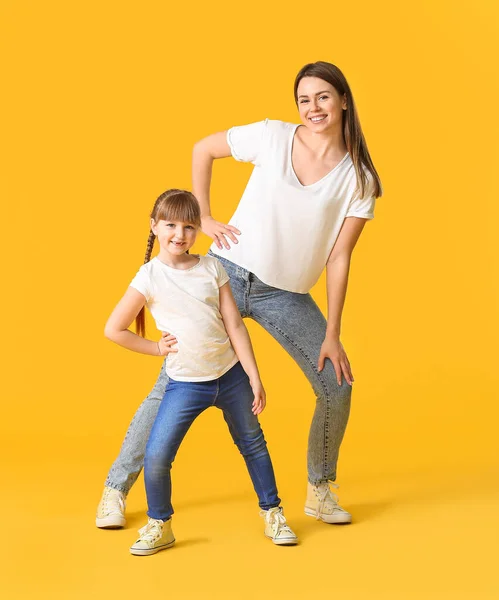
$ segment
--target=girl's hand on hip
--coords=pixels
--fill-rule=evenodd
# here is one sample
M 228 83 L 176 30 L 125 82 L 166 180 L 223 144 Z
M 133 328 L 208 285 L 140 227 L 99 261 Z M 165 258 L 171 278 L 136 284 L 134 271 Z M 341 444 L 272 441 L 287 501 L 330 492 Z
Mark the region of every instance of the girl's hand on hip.
M 330 360 L 333 365 L 336 374 L 338 385 L 341 386 L 342 380 L 342 372 L 348 385 L 352 385 L 354 379 L 351 371 L 351 367 L 345 351 L 339 339 L 326 337 L 322 345 L 318 361 L 318 368 L 319 372 L 323 370 L 326 358 Z
M 254 400 L 252 404 L 252 414 L 256 415 L 260 414 L 264 409 L 266 405 L 266 394 L 261 381 L 253 382 L 249 381 L 254 395 Z
M 175 353 L 179 350 L 171 347 L 178 342 L 177 341 L 176 337 L 172 335 L 168 332 L 162 332 L 162 337 L 158 344 L 159 354 L 164 357 L 170 353 Z
M 203 233 L 212 238 L 219 249 L 222 249 L 223 245 L 226 249 L 230 249 L 230 246 L 226 237 L 227 236 L 235 244 L 239 243 L 234 234 L 240 235 L 242 233 L 236 228 L 217 221 L 210 216 L 206 216 L 201 219 L 201 226 Z

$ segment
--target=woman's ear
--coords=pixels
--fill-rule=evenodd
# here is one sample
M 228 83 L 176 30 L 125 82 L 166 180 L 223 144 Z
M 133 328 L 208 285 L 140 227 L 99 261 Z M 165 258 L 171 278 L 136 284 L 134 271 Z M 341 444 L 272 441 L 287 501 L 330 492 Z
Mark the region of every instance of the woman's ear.
M 345 110 L 347 109 L 347 100 L 346 93 L 344 93 L 342 99 L 342 109 Z

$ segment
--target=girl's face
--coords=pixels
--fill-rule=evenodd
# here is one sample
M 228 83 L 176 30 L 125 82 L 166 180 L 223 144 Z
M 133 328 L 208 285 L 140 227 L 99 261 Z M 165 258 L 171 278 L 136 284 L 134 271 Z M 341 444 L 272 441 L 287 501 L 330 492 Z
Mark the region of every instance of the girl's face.
M 153 232 L 157 237 L 161 249 L 173 255 L 178 256 L 183 254 L 192 247 L 195 241 L 197 233 L 197 228 L 194 224 L 174 221 L 160 220 L 155 222 L 151 218 L 151 228 Z
M 297 91 L 298 99 L 298 106 L 300 117 L 304 125 L 314 133 L 322 133 L 341 128 L 343 111 L 347 108 L 345 95 L 341 96 L 333 86 L 327 82 L 317 77 L 305 77 L 300 80 Z

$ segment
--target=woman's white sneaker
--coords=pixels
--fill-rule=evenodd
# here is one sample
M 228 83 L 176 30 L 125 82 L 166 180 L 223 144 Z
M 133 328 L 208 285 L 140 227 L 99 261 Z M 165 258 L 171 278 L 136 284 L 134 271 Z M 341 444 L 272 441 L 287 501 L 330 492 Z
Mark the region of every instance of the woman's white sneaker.
M 305 514 L 313 517 L 326 523 L 333 524 L 347 524 L 352 522 L 352 516 L 338 504 L 338 497 L 330 491 L 330 485 L 336 488 L 339 486 L 331 482 L 323 482 L 316 485 L 308 483 L 307 492 L 307 498 L 305 506 Z
M 171 525 L 172 519 L 165 521 L 149 518 L 148 524 L 139 530 L 139 537 L 130 549 L 130 553 L 134 555 L 150 555 L 173 546 L 175 541 Z
M 265 525 L 265 535 L 272 540 L 275 545 L 294 545 L 298 543 L 298 538 L 288 525 L 282 511 L 282 507 L 275 507 L 268 510 L 260 510 L 260 516 L 264 519 Z
M 98 506 L 96 518 L 96 526 L 100 528 L 105 528 L 112 529 L 124 527 L 126 523 L 125 514 L 126 503 L 124 494 L 118 490 L 105 486 L 101 499 Z

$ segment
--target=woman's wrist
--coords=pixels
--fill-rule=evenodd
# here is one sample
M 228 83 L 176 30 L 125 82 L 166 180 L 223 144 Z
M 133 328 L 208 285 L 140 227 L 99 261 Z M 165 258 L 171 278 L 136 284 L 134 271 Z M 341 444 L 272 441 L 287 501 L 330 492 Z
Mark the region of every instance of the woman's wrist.
M 331 340 L 339 340 L 340 336 L 340 329 L 336 327 L 330 327 L 332 328 L 327 327 L 326 332 L 325 338 Z

